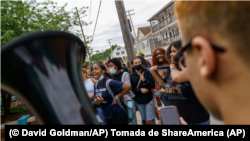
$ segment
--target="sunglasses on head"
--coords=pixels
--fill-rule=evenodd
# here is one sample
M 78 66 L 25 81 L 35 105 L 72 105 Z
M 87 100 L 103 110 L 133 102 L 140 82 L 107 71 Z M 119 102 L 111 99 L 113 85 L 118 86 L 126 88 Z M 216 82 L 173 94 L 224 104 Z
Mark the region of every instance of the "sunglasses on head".
M 180 48 L 177 54 L 174 58 L 175 61 L 178 62 L 181 67 L 184 67 L 185 65 L 185 59 L 183 55 L 184 51 L 185 51 L 190 47 L 192 46 L 192 40 L 190 40 L 187 44 Z M 225 50 L 224 48 L 218 45 L 216 45 L 213 43 L 209 42 L 212 48 L 216 51 L 220 52 L 224 52 Z

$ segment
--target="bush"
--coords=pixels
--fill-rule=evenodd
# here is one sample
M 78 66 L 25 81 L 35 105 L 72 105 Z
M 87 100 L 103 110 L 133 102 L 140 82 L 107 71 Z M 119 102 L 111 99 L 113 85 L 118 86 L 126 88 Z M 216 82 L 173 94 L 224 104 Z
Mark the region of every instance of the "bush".
M 21 107 L 16 107 L 10 108 L 10 112 L 13 113 L 20 113 L 24 112 L 28 110 L 26 106 L 19 106 Z

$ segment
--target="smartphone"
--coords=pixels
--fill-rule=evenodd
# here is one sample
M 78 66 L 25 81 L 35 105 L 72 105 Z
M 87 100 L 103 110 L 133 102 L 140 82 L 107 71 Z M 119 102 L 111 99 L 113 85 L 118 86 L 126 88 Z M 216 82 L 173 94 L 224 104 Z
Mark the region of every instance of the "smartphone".
M 166 106 L 161 108 L 160 107 L 160 111 L 159 109 L 160 113 L 161 121 L 162 125 L 181 125 L 180 123 L 178 110 L 176 106 Z

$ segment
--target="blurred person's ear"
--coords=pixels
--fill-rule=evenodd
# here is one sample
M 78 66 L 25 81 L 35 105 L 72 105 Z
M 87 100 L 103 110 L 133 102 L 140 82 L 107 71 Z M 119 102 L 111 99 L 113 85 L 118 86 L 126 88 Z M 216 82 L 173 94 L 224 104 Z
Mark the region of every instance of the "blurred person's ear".
M 199 36 L 195 37 L 194 37 L 192 41 L 192 46 L 194 50 L 198 51 L 199 56 L 198 57 L 198 66 L 200 74 L 202 77 L 207 78 L 211 77 L 215 70 L 216 63 L 215 54 L 215 53 L 208 40 L 203 37 Z

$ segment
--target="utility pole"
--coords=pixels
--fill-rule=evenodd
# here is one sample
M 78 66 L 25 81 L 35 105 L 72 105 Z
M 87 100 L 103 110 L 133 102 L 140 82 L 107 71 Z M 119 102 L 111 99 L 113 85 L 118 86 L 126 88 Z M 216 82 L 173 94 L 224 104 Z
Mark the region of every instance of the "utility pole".
M 122 0 L 119 1 L 115 0 L 116 7 L 118 15 L 121 28 L 123 36 L 123 38 L 125 45 L 128 57 L 129 62 L 131 62 L 132 59 L 136 57 L 135 56 L 133 44 L 131 33 L 130 31 L 128 22 L 125 9 L 124 4 Z M 130 65 L 130 69 L 132 70 L 132 65 Z
M 137 40 L 135 32 L 134 27 L 132 20 L 131 15 L 134 15 L 136 13 L 130 14 L 130 11 L 134 11 L 134 8 L 133 10 L 129 10 L 127 11 L 129 15 L 128 15 L 130 19 L 132 26 L 135 39 L 135 42 L 136 46 L 138 52 L 139 50 L 139 46 L 138 48 Z
M 111 53 L 112 52 L 112 48 L 111 43 L 113 41 L 109 41 L 113 39 L 109 39 L 107 40 L 110 45 L 111 49 Z
M 77 12 L 77 14 L 79 21 L 80 25 L 83 37 L 86 47 L 87 52 L 92 66 L 93 66 L 92 60 L 90 55 L 89 52 L 88 47 L 87 49 L 87 44 L 83 30 L 81 23 L 80 17 L 76 6 L 75 8 Z M 81 65 L 82 65 L 82 64 L 81 63 Z

